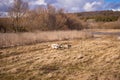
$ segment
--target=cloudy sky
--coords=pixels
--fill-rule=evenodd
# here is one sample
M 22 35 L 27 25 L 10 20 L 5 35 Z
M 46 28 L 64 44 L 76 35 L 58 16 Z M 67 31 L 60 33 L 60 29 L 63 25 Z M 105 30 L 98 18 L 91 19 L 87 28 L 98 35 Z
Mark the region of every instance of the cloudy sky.
M 115 10 L 113 11 L 119 10 L 120 12 L 120 0 L 24 0 L 22 1 L 27 1 L 29 4 L 30 8 L 34 8 L 41 5 L 45 5 L 50 4 L 58 8 L 64 8 L 66 11 L 71 12 L 77 12 L 92 11 L 107 10 Z M 0 0 L 0 12 L 7 11 L 7 7 L 12 4 L 13 0 Z

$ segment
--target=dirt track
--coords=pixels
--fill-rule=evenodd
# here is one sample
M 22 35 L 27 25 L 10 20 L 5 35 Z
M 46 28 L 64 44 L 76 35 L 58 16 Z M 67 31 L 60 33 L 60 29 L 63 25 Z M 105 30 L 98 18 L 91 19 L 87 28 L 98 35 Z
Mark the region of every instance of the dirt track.
M 98 39 L 78 40 L 65 41 L 53 42 L 56 43 L 67 43 L 72 45 L 73 46 L 69 49 L 57 50 L 51 49 L 50 44 L 54 43 L 52 42 L 42 43 L 34 45 L 24 46 L 17 47 L 5 49 L 1 49 L 0 52 L 0 79 L 3 80 L 120 80 L 120 41 L 118 40 L 114 40 L 98 38 Z

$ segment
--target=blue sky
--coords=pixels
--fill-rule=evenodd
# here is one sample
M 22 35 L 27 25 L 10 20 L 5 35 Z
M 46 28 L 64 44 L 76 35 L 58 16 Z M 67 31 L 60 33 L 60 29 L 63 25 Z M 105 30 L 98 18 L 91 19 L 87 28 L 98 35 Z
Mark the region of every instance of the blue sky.
M 78 12 L 93 11 L 108 10 L 120 11 L 120 0 L 22 0 L 27 2 L 29 3 L 29 7 L 32 8 L 34 8 L 38 6 L 42 5 L 46 6 L 44 5 L 50 4 L 56 7 L 57 8 L 64 8 L 66 11 L 71 12 Z M 7 11 L 7 7 L 11 5 L 13 1 L 14 0 L 0 0 L 0 12 L 2 12 Z
M 104 0 L 107 2 L 120 2 L 120 0 Z

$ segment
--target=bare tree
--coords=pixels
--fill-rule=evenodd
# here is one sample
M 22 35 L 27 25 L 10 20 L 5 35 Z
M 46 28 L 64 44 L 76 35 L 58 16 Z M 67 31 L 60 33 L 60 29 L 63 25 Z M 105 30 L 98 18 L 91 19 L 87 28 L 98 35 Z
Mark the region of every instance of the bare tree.
M 9 11 L 9 15 L 13 22 L 12 21 L 15 32 L 19 31 L 19 28 L 21 28 L 20 22 L 23 17 L 25 17 L 25 15 L 28 9 L 28 3 L 26 2 L 21 1 L 23 0 L 14 0 L 13 3 L 14 4 L 10 7 Z

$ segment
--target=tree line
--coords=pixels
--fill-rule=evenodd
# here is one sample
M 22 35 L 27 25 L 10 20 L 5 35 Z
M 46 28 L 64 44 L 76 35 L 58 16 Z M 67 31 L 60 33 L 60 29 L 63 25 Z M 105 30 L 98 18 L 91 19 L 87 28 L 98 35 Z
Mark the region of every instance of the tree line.
M 83 29 L 83 27 L 81 23 L 81 21 L 76 14 L 65 13 L 64 9 L 58 9 L 53 6 L 48 4 L 46 7 L 37 7 L 36 9 L 32 10 L 29 9 L 28 3 L 23 1 L 24 0 L 14 0 L 13 4 L 9 9 L 8 13 L 8 17 L 2 18 L 0 20 L 0 32 L 24 32 L 40 30 L 40 31 L 57 30 L 75 30 L 73 29 L 79 30 Z
M 113 11 L 109 10 L 107 11 L 101 11 L 87 12 L 77 13 L 77 15 L 78 15 L 80 19 L 85 20 L 85 21 L 89 19 L 93 19 L 97 22 L 110 22 L 117 21 L 120 17 L 120 11 Z

